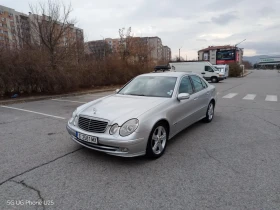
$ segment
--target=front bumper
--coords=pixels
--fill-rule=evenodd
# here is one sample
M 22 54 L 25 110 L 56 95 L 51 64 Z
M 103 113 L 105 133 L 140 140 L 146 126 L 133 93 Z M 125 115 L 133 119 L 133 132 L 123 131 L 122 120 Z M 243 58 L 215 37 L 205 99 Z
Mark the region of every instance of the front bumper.
M 90 149 L 106 153 L 112 155 L 126 157 L 132 157 L 145 155 L 146 152 L 147 138 L 146 138 L 138 133 L 134 133 L 129 136 L 121 138 L 120 136 L 116 137 L 113 135 L 108 134 L 104 133 L 92 133 L 82 130 L 81 129 L 77 127 L 72 125 L 68 122 L 67 127 L 66 125 L 67 130 L 70 135 L 72 140 L 81 145 Z M 76 137 L 76 132 L 78 132 L 92 136 L 98 137 L 98 144 L 91 143 L 81 140 Z

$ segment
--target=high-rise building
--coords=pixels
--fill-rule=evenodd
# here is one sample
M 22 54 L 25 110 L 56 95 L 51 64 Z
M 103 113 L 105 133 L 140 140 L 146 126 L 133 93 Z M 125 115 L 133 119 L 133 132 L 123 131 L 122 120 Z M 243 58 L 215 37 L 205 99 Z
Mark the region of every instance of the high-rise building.
M 161 39 L 158 37 L 142 37 L 140 38 L 144 39 L 147 44 L 148 44 L 150 51 L 151 58 L 155 61 L 162 60 L 163 56 L 163 48 Z
M 20 22 L 15 21 L 18 20 L 19 20 L 19 15 L 22 13 L 17 12 L 13 9 L 6 7 L 0 5 L 0 46 L 4 47 L 3 46 L 11 48 L 16 48 L 19 43 L 19 40 L 17 35 L 19 27 L 20 27 Z
M 165 61 L 169 61 L 171 58 L 171 49 L 167 46 L 163 46 L 162 43 L 161 39 L 158 37 L 129 37 L 129 39 L 125 40 L 127 39 L 122 40 L 118 38 L 114 39 L 111 38 L 107 38 L 103 40 L 90 41 L 86 43 L 86 53 L 96 55 L 96 56 L 105 55 L 109 52 L 111 53 L 115 53 L 120 52 L 128 47 L 136 48 L 140 48 L 141 53 L 143 53 L 147 52 L 152 60 L 155 62 L 164 60 Z M 142 47 L 146 45 L 148 47 Z
M 167 46 L 163 46 L 163 60 L 166 61 L 170 61 L 171 59 L 171 49 Z
M 5 46 L 11 48 L 18 48 L 22 47 L 26 44 L 35 43 L 40 45 L 41 40 L 38 33 L 39 29 L 39 24 L 44 24 L 47 36 L 47 28 L 51 19 L 47 15 L 40 16 L 36 14 L 29 13 L 28 15 L 15 11 L 14 9 L 3 6 L 0 5 L 0 45 Z M 66 28 L 63 33 L 62 37 L 60 38 L 59 43 L 61 46 L 65 46 L 75 42 L 84 43 L 83 36 L 83 30 L 74 26 L 74 24 L 67 25 L 67 27 L 60 22 L 56 22 L 55 33 L 59 33 L 62 27 Z

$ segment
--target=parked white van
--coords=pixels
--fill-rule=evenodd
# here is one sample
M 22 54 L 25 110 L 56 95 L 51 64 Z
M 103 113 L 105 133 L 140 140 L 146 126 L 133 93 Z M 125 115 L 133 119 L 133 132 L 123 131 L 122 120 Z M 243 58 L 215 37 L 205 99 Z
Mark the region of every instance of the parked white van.
M 219 70 L 219 74 L 223 76 L 225 80 L 228 76 L 229 74 L 229 65 L 225 64 L 226 65 L 213 65 Z
M 202 75 L 204 79 L 209 80 L 214 83 L 219 82 L 219 81 L 224 79 L 224 77 L 223 76 L 219 74 L 218 70 L 209 62 L 203 61 L 187 61 L 183 62 L 170 62 L 169 65 L 170 69 L 171 67 L 171 71 L 174 70 L 177 72 L 190 72 Z

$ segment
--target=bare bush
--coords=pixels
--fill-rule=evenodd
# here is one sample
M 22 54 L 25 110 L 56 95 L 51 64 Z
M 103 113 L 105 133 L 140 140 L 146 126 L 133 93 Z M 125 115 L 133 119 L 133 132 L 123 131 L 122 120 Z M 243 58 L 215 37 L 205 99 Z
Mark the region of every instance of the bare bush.
M 237 77 L 241 76 L 242 70 L 242 69 L 239 64 L 238 62 L 233 62 L 235 63 L 230 63 L 229 66 L 229 76 L 232 77 Z

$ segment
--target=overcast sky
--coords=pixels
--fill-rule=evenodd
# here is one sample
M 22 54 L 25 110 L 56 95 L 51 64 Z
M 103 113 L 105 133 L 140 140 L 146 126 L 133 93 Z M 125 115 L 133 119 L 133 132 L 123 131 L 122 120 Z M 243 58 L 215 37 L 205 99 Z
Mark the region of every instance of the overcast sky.
M 197 57 L 197 51 L 210 45 L 224 45 L 229 44 L 233 45 L 245 39 L 248 39 L 240 45 L 245 51 L 245 56 L 271 54 L 280 55 L 280 0 L 266 0 L 264 1 L 248 0 L 142 0 L 65 0 L 63 2 L 67 4 L 71 2 L 73 9 L 72 17 L 75 17 L 78 21 L 77 26 L 84 29 L 85 39 L 89 41 L 109 37 L 114 38 L 118 38 L 118 29 L 123 27 L 127 28 L 131 26 L 135 36 L 157 36 L 161 38 L 163 43 L 171 48 L 172 52 L 172 56 L 178 55 L 178 49 L 182 47 L 181 51 L 181 55 L 185 58 L 187 54 L 189 60 Z M 27 13 L 30 11 L 29 4 L 36 4 L 37 0 L 1 0 L 0 4 L 14 9 L 20 12 Z

